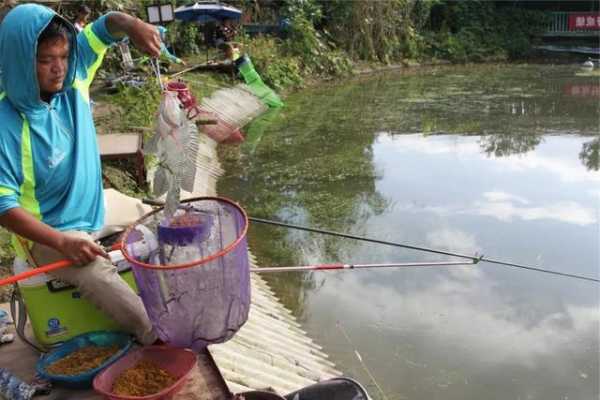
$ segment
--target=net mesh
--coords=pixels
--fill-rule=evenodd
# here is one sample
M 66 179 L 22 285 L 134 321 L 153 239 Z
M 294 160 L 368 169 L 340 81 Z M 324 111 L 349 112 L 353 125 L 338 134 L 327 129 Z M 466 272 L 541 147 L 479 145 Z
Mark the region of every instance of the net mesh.
M 199 350 L 210 344 L 223 342 L 231 338 L 247 320 L 250 304 L 250 285 L 248 253 L 246 235 L 248 220 L 244 210 L 232 201 L 221 198 L 198 198 L 182 202 L 172 216 L 161 209 L 148 214 L 126 230 L 123 241 L 124 255 L 131 264 L 139 292 L 150 319 L 160 339 L 171 345 Z
M 202 131 L 204 132 L 215 141 L 225 143 L 240 143 L 243 139 L 241 129 L 256 117 L 266 111 L 267 107 L 256 96 L 252 94 L 248 87 L 244 85 L 238 85 L 232 88 L 226 88 L 215 91 L 210 97 L 203 98 L 199 109 L 199 114 L 201 118 L 210 119 L 215 119 L 217 123 L 214 125 L 207 125 L 202 127 Z

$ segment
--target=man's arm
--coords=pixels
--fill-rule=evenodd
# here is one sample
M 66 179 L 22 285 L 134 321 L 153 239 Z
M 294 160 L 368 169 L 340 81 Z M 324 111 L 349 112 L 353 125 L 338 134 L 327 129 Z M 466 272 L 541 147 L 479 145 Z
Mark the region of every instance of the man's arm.
M 157 28 L 136 18 L 120 12 L 111 12 L 102 16 L 92 23 L 88 25 L 77 36 L 77 43 L 79 51 L 78 64 L 78 79 L 75 83 L 82 92 L 85 98 L 89 98 L 89 89 L 97 70 L 100 66 L 106 51 L 112 44 L 126 36 L 130 38 L 131 43 L 147 55 L 158 57 L 160 53 L 160 37 Z
M 155 57 L 160 57 L 161 40 L 159 33 L 156 27 L 150 24 L 144 22 L 138 18 L 119 12 L 112 12 L 107 15 L 106 22 L 106 27 L 109 33 L 116 39 L 120 39 L 127 36 L 133 45 L 145 54 Z
M 52 248 L 58 251 L 78 265 L 84 265 L 94 260 L 97 256 L 108 257 L 104 250 L 99 246 L 92 242 L 82 239 L 71 237 L 39 221 L 26 211 L 18 207 L 9 210 L 0 216 L 0 224 L 9 230 L 27 239 Z

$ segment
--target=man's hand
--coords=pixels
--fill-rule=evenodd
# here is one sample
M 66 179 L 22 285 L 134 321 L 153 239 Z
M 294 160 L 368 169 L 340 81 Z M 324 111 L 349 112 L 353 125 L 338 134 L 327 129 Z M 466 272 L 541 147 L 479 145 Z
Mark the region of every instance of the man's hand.
M 68 235 L 53 228 L 38 220 L 22 208 L 18 207 L 9 210 L 0 216 L 0 224 L 9 230 L 25 238 L 44 246 L 49 247 L 59 252 L 78 265 L 84 265 L 94 260 L 98 256 L 109 258 L 108 254 L 99 246 L 92 241 Z
M 108 259 L 109 257 L 102 247 L 92 242 L 85 239 L 78 238 L 63 234 L 59 242 L 57 250 L 59 251 L 75 264 L 80 266 L 85 265 L 95 260 L 97 256 L 100 256 Z
M 161 52 L 161 41 L 160 36 L 156 27 L 150 24 L 144 22 L 136 18 L 131 29 L 127 34 L 132 44 L 142 52 L 153 57 L 159 57 Z
M 142 52 L 152 57 L 159 57 L 160 53 L 161 41 L 159 33 L 156 27 L 137 18 L 120 12 L 112 12 L 107 16 L 106 23 L 107 28 L 111 35 L 117 38 L 128 36 L 132 44 Z

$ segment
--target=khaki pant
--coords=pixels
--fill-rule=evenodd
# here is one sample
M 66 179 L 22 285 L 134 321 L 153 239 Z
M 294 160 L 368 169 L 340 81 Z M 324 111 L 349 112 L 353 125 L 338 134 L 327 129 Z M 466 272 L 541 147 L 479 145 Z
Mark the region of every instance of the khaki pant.
M 95 261 L 84 266 L 65 268 L 53 271 L 51 275 L 76 286 L 85 298 L 113 319 L 127 331 L 134 334 L 141 343 L 145 345 L 153 343 L 157 337 L 153 331 L 151 323 L 147 315 L 141 299 L 119 275 L 115 266 L 108 260 L 98 256 Z M 122 226 L 132 222 L 148 209 L 141 206 L 139 201 L 120 194 L 114 195 L 105 191 L 107 202 L 107 216 L 107 220 L 113 227 L 119 225 L 116 221 L 122 221 Z M 32 255 L 38 265 L 43 265 L 66 258 L 62 254 L 49 247 L 34 243 L 32 250 Z M 69 231 L 64 234 L 93 241 L 92 236 L 86 232 L 76 231 Z M 138 213 L 123 213 L 123 210 L 127 210 L 127 203 L 131 204 L 136 202 L 139 204 L 129 210 L 138 210 Z

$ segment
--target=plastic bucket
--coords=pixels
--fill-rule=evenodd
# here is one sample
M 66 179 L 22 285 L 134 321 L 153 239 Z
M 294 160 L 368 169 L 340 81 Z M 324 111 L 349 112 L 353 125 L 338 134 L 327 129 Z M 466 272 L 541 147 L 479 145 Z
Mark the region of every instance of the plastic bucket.
M 204 241 L 209 237 L 213 222 L 213 217 L 209 214 L 199 212 L 189 211 L 184 214 L 183 217 L 190 216 L 190 224 L 186 225 L 177 225 L 175 220 L 165 221 L 158 226 L 158 241 L 162 243 L 168 243 L 181 246 L 198 241 Z
M 239 395 L 242 395 L 244 400 L 285 400 L 285 398 L 278 395 L 278 394 L 270 392 L 262 391 L 250 391 L 252 392 L 247 392 L 239 393 Z
M 183 386 L 190 372 L 197 362 L 196 354 L 190 350 L 165 346 L 149 346 L 134 350 L 103 371 L 94 378 L 93 386 L 95 390 L 109 400 L 169 400 Z M 114 394 L 112 390 L 116 379 L 126 370 L 135 366 L 138 362 L 143 360 L 150 361 L 173 376 L 177 379 L 175 383 L 157 393 L 146 396 L 121 396 Z
M 285 396 L 285 400 L 370 400 L 369 395 L 362 385 L 353 379 L 346 377 L 337 377 L 314 384 L 303 388 L 297 391 L 290 393 Z

